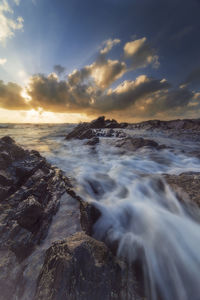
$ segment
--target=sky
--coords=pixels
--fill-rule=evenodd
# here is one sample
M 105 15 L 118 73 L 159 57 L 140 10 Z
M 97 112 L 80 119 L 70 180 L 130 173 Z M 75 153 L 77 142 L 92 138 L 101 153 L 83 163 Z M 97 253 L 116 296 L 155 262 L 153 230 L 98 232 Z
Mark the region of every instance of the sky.
M 101 115 L 121 121 L 134 122 L 152 119 L 200 118 L 200 41 L 199 37 L 200 27 L 200 0 L 68 0 L 0 0 L 0 123 L 62 123 L 88 121 Z

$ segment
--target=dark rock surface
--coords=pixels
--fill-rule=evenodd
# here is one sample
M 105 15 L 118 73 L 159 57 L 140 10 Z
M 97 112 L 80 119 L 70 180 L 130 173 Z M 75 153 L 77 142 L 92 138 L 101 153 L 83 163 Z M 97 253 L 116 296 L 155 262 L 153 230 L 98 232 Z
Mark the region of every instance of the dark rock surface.
M 80 217 L 81 226 L 84 232 L 89 235 L 92 236 L 93 234 L 93 226 L 99 218 L 101 216 L 101 212 L 99 210 L 93 203 L 89 203 L 84 201 L 80 201 L 80 209 L 81 219 Z
M 131 290 L 127 296 L 127 286 L 130 286 L 134 283 L 128 279 L 121 264 L 115 259 L 105 244 L 90 237 L 81 231 L 60 242 L 55 243 L 50 247 L 46 253 L 45 261 L 38 280 L 37 291 L 35 296 L 35 300 L 63 300 L 67 299 L 88 300 L 93 300 L 132 299 L 139 299 L 134 293 L 134 289 Z
M 94 146 L 95 145 L 99 143 L 99 137 L 93 137 L 93 138 L 88 141 L 87 141 L 86 145 Z
M 156 142 L 152 140 L 148 139 L 145 139 L 141 137 L 133 138 L 135 137 L 127 137 L 117 140 L 114 144 L 114 146 L 121 148 L 124 148 L 129 151 L 134 151 L 140 148 L 145 147 L 150 147 L 158 150 L 160 149 L 164 149 L 165 147 L 165 145 L 160 145 Z
M 0 244 L 0 249 L 4 250 L 7 249 L 13 251 L 19 260 L 23 260 L 26 256 L 30 254 L 34 247 L 44 239 L 46 235 L 53 216 L 57 211 L 59 204 L 59 200 L 65 189 L 68 184 L 67 179 L 63 176 L 61 171 L 56 168 L 51 167 L 46 161 L 38 152 L 25 150 L 18 145 L 9 137 L 0 138 L 0 158 L 1 162 L 0 183 L 0 214 L 1 222 L 0 231 L 1 235 Z
M 99 129 L 116 128 L 124 128 L 126 127 L 126 123 L 121 124 L 114 120 L 105 120 L 105 117 L 103 116 L 100 117 L 90 122 L 88 122 L 82 123 L 76 126 L 66 137 L 67 140 L 74 139 L 90 139 L 95 137 L 98 136 L 98 131 Z
M 200 207 L 200 173 L 190 172 L 186 172 L 179 175 L 165 175 L 165 178 L 167 182 L 171 187 L 177 194 L 177 195 L 180 200 L 191 200 L 192 202 Z
M 200 131 L 200 119 L 179 119 L 175 120 L 165 121 L 156 120 L 152 120 L 146 121 L 139 123 L 131 124 L 132 128 L 142 129 L 151 130 L 155 129 L 166 130 L 176 130 L 174 131 L 183 130 L 187 130 Z

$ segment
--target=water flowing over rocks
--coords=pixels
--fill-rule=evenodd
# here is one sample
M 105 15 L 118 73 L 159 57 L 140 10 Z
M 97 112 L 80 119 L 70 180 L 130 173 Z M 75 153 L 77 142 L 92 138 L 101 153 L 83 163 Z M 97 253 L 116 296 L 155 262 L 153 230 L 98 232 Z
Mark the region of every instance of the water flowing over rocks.
M 199 286 L 197 277 L 199 260 L 198 247 L 199 236 L 197 228 L 200 221 L 199 209 L 200 203 L 199 192 L 200 184 L 198 138 L 199 120 L 151 121 L 136 124 L 118 123 L 114 120 L 106 120 L 103 116 L 89 123 L 82 123 L 73 129 L 64 140 L 62 134 L 56 141 L 60 143 L 53 153 L 53 158 L 47 156 L 48 161 L 59 166 L 64 172 L 53 166 L 36 151 L 25 150 L 7 135 L 0 139 L 0 286 L 0 300 L 64 300 L 68 299 L 87 300 L 99 299 L 140 300 L 179 300 L 198 299 Z M 190 145 L 182 144 L 182 136 L 190 139 Z M 176 268 L 179 281 L 172 274 Z
M 75 194 L 68 178 L 64 176 L 60 170 L 50 165 L 38 152 L 25 150 L 18 145 L 9 137 L 5 137 L 0 140 L 1 174 L 0 179 L 1 186 L 0 229 L 1 233 L 0 248 L 1 261 L 0 266 L 0 282 L 1 292 L 0 299 L 4 300 L 21 299 L 57 299 L 61 300 L 70 299 L 125 299 L 140 299 L 136 291 L 136 282 L 132 271 L 128 273 L 126 264 L 116 259 L 104 243 L 96 240 L 88 235 L 92 235 L 92 227 L 99 216 L 100 212 Z M 53 240 L 55 228 L 48 233 L 54 215 L 54 220 L 52 227 L 59 226 L 59 219 L 67 218 L 64 229 L 59 228 L 59 235 L 63 231 L 68 238 L 54 243 L 46 252 L 43 266 L 39 274 L 32 268 L 38 269 L 37 256 L 41 265 L 46 247 L 42 246 L 46 237 L 46 244 Z M 63 210 L 62 197 L 67 193 L 72 196 L 77 205 L 68 203 L 64 213 L 58 210 L 60 205 Z M 28 283 L 37 279 L 37 290 L 34 284 L 29 287 Z M 26 278 L 25 274 L 30 272 L 29 267 L 31 271 L 30 277 Z M 87 233 L 80 231 L 81 227 Z M 77 225 L 80 221 L 81 226 Z

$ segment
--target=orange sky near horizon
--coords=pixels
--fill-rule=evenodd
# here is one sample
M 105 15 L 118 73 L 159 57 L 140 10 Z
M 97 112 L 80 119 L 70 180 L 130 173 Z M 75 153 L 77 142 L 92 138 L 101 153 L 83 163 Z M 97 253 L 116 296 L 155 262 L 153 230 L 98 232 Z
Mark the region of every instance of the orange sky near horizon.
M 36 110 L 32 109 L 27 111 L 18 110 L 14 110 L 0 109 L 0 123 L 78 123 L 82 121 L 89 121 L 94 118 L 90 117 L 89 117 L 84 114 L 76 113 L 61 113 L 45 112 L 47 111 L 40 112 Z

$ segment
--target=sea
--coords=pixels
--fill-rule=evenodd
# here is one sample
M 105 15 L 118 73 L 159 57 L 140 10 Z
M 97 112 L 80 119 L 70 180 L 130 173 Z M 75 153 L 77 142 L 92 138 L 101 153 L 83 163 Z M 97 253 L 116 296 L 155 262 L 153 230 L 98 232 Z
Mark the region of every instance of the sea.
M 94 237 L 100 240 L 108 239 L 111 243 L 118 241 L 118 248 L 117 255 L 124 258 L 131 264 L 139 258 L 142 262 L 146 289 L 147 299 L 158 300 L 161 295 L 163 300 L 200 300 L 200 213 L 199 208 L 195 206 L 195 218 L 188 209 L 190 203 L 186 206 L 182 204 L 163 178 L 162 174 L 172 174 L 177 175 L 187 172 L 200 172 L 200 159 L 188 153 L 199 149 L 199 143 L 172 137 L 159 132 L 129 129 L 125 130 L 130 136 L 147 138 L 155 140 L 160 144 L 164 144 L 169 147 L 159 150 L 143 147 L 134 152 L 114 146 L 112 137 L 100 137 L 100 143 L 94 147 L 86 145 L 85 140 L 65 140 L 66 136 L 77 124 L 0 124 L 0 137 L 7 135 L 11 136 L 15 141 L 25 148 L 37 150 L 52 164 L 63 170 L 64 174 L 70 178 L 77 194 L 81 196 L 85 201 L 91 202 L 103 213 L 94 226 Z M 24 295 L 21 299 L 30 299 L 30 293 Z M 30 287 L 31 278 L 26 279 Z M 55 217 L 55 222 L 59 222 Z M 63 233 L 59 238 L 63 238 Z

